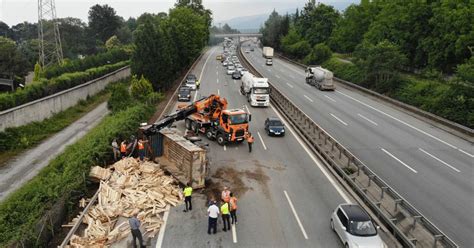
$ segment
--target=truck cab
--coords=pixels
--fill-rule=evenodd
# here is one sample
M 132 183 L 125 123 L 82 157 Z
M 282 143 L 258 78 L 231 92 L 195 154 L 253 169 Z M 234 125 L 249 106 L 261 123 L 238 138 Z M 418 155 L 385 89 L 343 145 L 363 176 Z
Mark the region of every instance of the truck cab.
M 247 101 L 249 102 L 251 106 L 256 107 L 258 106 L 265 107 L 269 106 L 270 102 L 270 87 L 267 78 L 260 78 L 256 77 L 249 72 L 245 72 L 242 78 L 241 93 L 247 97 Z

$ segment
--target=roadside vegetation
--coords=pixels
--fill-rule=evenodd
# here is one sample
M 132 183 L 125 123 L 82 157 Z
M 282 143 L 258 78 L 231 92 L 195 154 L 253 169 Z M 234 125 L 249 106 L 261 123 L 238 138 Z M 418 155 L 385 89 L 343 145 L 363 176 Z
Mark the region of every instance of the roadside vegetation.
M 108 101 L 108 107 L 112 112 L 86 135 L 75 143 L 67 147 L 63 153 L 54 159 L 32 179 L 0 203 L 0 247 L 9 246 L 40 247 L 48 246 L 48 238 L 38 238 L 39 227 L 46 225 L 48 233 L 58 228 L 52 225 L 45 216 L 49 213 L 54 211 L 53 207 L 64 198 L 66 202 L 66 208 L 70 211 L 77 202 L 72 199 L 85 195 L 87 188 L 87 175 L 92 166 L 105 164 L 112 159 L 110 143 L 114 138 L 123 139 L 135 135 L 139 124 L 147 121 L 154 112 L 156 104 L 163 100 L 163 94 L 157 91 L 163 91 L 169 88 L 171 84 L 200 54 L 208 39 L 208 30 L 211 20 L 210 11 L 203 8 L 200 1 L 179 1 L 169 14 L 145 14 L 138 18 L 140 20 L 135 35 L 135 49 L 132 59 L 132 67 L 136 76 L 132 77 L 130 84 L 116 84 L 111 86 L 111 95 Z M 167 54 L 168 49 L 173 49 L 177 54 Z
M 472 56 L 474 45 L 474 6 L 467 1 L 459 1 L 405 2 L 363 1 L 359 4 L 352 4 L 342 13 L 327 5 L 310 0 L 301 11 L 297 9 L 294 14 L 281 16 L 275 11 L 270 15 L 261 31 L 263 34 L 262 43 L 275 48 L 285 56 L 306 64 L 317 64 L 332 70 L 337 77 L 357 84 L 469 127 L 474 129 L 474 60 Z

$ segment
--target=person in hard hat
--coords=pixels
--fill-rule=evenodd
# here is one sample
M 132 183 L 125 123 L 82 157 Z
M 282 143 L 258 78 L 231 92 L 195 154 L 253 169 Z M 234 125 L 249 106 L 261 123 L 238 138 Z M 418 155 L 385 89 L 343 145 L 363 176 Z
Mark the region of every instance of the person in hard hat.
M 120 151 L 122 159 L 126 157 L 127 155 L 127 143 L 125 139 L 123 142 L 122 140 L 120 147 Z
M 193 190 L 190 183 L 187 183 L 186 187 L 184 188 L 183 193 L 185 197 L 185 210 L 182 211 L 185 212 L 192 210 L 192 202 L 191 204 L 192 192 Z
M 225 233 L 227 230 L 231 230 L 230 220 L 230 216 L 229 203 L 227 202 L 223 202 L 221 205 L 220 209 L 222 217 L 224 227 L 223 230 Z
M 144 161 L 145 151 L 145 143 L 149 142 L 146 140 L 144 140 L 140 138 L 137 143 L 138 152 L 140 161 Z
M 254 141 L 254 138 L 250 132 L 249 131 L 247 138 L 248 145 L 249 149 L 249 153 L 253 152 L 252 151 L 252 145 Z
M 196 87 L 199 91 L 200 85 L 200 81 L 198 80 L 196 80 Z
M 207 211 L 208 213 L 208 234 L 211 234 L 211 229 L 213 229 L 213 234 L 216 234 L 217 230 L 217 222 L 218 216 L 220 213 L 219 209 L 216 204 L 218 203 L 214 200 L 212 202 L 211 200 L 211 205 L 209 206 Z
M 231 201 L 230 200 L 230 196 L 231 192 L 227 186 L 225 186 L 223 192 L 222 190 L 221 197 L 222 201 L 227 202 Z
M 230 210 L 231 224 L 237 224 L 237 219 L 236 215 L 237 207 L 237 199 L 231 191 L 230 196 L 230 200 L 229 202 L 230 206 Z

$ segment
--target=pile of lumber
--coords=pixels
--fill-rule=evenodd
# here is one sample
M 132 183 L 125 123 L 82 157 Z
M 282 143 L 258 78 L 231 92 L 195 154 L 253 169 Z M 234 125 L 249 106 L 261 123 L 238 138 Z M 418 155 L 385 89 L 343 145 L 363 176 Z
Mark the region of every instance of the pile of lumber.
M 161 216 L 168 205 L 175 206 L 182 203 L 183 197 L 173 178 L 164 174 L 157 164 L 149 162 L 139 162 L 132 158 L 127 158 L 116 163 L 109 169 L 104 169 L 112 173 L 109 175 L 102 170 L 92 168 L 90 176 L 100 181 L 99 193 L 97 203 L 90 207 L 82 221 L 87 225 L 82 236 L 75 235 L 71 238 L 70 247 L 106 247 L 128 236 L 130 232 L 129 224 L 127 219 L 121 223 L 117 223 L 120 217 L 128 218 L 132 216 L 137 216 L 140 221 L 145 232 L 143 235 L 149 237 L 154 237 L 159 230 L 163 222 Z M 80 205 L 84 206 L 84 201 L 81 200 Z

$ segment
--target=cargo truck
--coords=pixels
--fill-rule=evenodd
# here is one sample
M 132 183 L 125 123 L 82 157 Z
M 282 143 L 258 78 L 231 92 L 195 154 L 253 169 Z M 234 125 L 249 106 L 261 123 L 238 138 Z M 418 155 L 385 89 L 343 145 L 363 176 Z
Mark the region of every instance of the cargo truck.
M 307 83 L 316 87 L 320 90 L 335 90 L 335 86 L 333 82 L 333 73 L 330 71 L 321 67 L 317 66 L 310 66 L 305 70 L 306 74 L 306 83 Z
M 274 49 L 270 47 L 263 47 L 262 52 L 262 56 L 267 59 L 266 60 L 265 64 L 271 66 L 273 64 L 273 60 L 272 60 L 274 53 Z
M 270 100 L 269 92 L 270 94 L 270 89 L 267 78 L 259 78 L 255 76 L 249 72 L 245 72 L 242 77 L 242 82 L 240 90 L 243 95 L 247 97 L 247 101 L 249 102 L 251 106 L 261 106 L 265 107 L 269 106 Z

